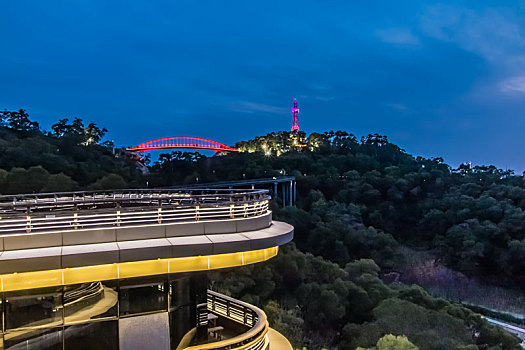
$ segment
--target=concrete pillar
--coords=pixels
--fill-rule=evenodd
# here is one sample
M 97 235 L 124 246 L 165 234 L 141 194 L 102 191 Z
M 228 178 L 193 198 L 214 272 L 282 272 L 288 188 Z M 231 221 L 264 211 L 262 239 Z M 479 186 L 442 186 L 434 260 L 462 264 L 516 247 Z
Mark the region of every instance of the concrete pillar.
M 295 206 L 296 204 L 297 191 L 296 186 L 296 181 L 293 181 L 293 200 Z
M 293 183 L 294 182 L 290 181 L 289 186 L 289 205 L 292 206 L 294 205 L 293 200 Z
M 130 350 L 150 348 L 166 350 L 170 350 L 170 341 L 169 318 L 168 312 L 145 315 L 141 315 L 132 317 L 122 318 L 118 320 L 119 338 L 119 348 L 125 350 Z M 143 331 L 147 331 L 149 336 L 145 337 Z

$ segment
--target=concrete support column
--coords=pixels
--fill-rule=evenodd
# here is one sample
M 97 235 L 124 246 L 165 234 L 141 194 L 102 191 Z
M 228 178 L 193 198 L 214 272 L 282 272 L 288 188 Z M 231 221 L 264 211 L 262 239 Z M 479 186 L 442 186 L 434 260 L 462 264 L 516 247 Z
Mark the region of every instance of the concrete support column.
M 289 205 L 292 206 L 294 205 L 293 200 L 293 181 L 290 181 L 289 186 Z
M 297 190 L 296 187 L 296 181 L 293 181 L 293 194 L 294 192 L 293 199 L 294 205 L 296 205 Z

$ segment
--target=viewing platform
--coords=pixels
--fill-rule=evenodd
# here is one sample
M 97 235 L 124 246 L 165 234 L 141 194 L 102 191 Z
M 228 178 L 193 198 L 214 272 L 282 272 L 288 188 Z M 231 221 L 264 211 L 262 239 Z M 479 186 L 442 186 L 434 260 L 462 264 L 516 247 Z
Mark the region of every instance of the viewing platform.
M 81 192 L 0 196 L 0 303 L 3 322 L 0 328 L 0 349 L 17 348 L 23 344 L 43 344 L 52 348 L 73 349 L 80 344 L 98 344 L 102 340 L 104 349 L 134 349 L 138 348 L 177 349 L 183 344 L 191 349 L 267 349 L 272 338 L 289 350 L 286 339 L 270 329 L 263 311 L 241 301 L 211 291 L 207 291 L 206 271 L 241 266 L 265 261 L 277 255 L 279 246 L 287 243 L 293 239 L 293 226 L 273 220 L 269 205 L 270 196 L 267 190 L 244 189 L 163 189 L 159 190 L 133 190 Z
M 268 259 L 276 255 L 278 246 L 292 240 L 293 229 L 290 225 L 280 222 L 273 222 L 268 206 L 269 197 L 266 190 L 193 190 L 185 192 L 176 190 L 146 190 L 148 191 L 86 192 L 49 194 L 0 197 L 0 279 L 2 283 L 0 291 L 5 291 L 60 284 L 65 285 L 75 283 L 93 282 L 101 278 L 108 279 L 125 278 L 166 273 L 206 270 L 244 265 Z
M 281 335 L 269 327 L 265 313 L 257 307 L 213 291 L 208 291 L 207 296 L 206 311 L 202 314 L 201 321 L 203 325 L 207 325 L 212 322 L 213 329 L 219 329 L 219 336 L 215 335 L 208 335 L 208 341 L 195 341 L 193 338 L 195 334 L 195 328 L 187 334 L 179 345 L 178 349 L 197 350 L 232 350 L 236 349 L 251 350 L 261 350 L 271 348 L 273 350 L 292 350 L 290 343 Z M 211 322 L 209 315 L 215 316 Z

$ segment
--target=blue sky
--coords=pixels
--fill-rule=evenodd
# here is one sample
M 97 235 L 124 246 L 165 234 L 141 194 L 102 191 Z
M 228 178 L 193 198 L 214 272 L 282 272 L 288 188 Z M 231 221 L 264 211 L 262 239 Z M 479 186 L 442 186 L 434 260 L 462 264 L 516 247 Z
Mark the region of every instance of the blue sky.
M 113 1 L 91 0 L 45 1 L 3 0 L 1 4 L 0 109 L 24 108 L 46 128 L 59 118 L 76 116 L 109 128 L 108 137 L 118 145 L 129 146 L 160 137 L 183 135 L 206 137 L 229 144 L 273 131 L 290 129 L 293 97 L 297 97 L 300 109 L 300 126 L 306 132 L 344 129 L 359 136 L 376 132 L 390 136 L 390 140 L 416 155 L 443 156 L 453 167 L 465 161 L 481 164 L 494 164 L 520 172 L 525 170 L 525 67 L 525 4 L 519 1 L 356 1 Z

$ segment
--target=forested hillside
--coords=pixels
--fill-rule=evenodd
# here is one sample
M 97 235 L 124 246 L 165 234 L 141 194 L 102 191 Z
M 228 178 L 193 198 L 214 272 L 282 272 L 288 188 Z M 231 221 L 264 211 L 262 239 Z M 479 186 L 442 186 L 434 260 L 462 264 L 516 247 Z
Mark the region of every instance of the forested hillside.
M 460 305 L 430 296 L 422 288 L 405 284 L 430 262 L 431 272 L 438 267 L 481 281 L 519 290 L 525 287 L 525 197 L 521 178 L 495 167 L 461 166 L 454 170 L 439 158 L 431 159 L 412 156 L 380 135 L 370 135 L 360 140 L 345 132 L 313 133 L 307 137 L 304 133 L 275 133 L 236 144 L 242 152 L 210 157 L 190 152 L 163 153 L 149 168 L 148 175 L 139 171 L 137 158 L 123 151 L 113 151 L 113 145 L 102 140 L 105 130 L 92 123 L 86 125 L 79 119 L 61 119 L 51 126 L 51 131 L 44 131 L 22 110 L 16 112 L 0 111 L 0 194 L 138 187 L 155 187 L 222 180 L 293 175 L 297 178 L 298 206 L 281 208 L 277 197 L 273 202 L 274 217 L 295 225 L 295 242 L 283 247 L 277 257 L 267 262 L 230 271 L 224 270 L 210 273 L 212 288 L 263 307 L 273 326 L 287 336 L 296 347 L 347 349 L 372 348 L 379 342 L 398 342 L 409 349 L 518 349 L 519 340 L 505 331 L 490 325 L 478 315 Z M 384 337 L 385 333 L 409 337 Z M 425 269 L 424 276 L 433 276 Z
M 358 141 L 353 135 L 342 132 L 296 136 L 303 141 L 297 141 L 284 132 L 241 143 L 236 146 L 247 152 L 209 158 L 178 152 L 163 156 L 153 166 L 150 178 L 153 183 L 164 185 L 176 174 L 176 178 L 194 182 L 197 177 L 203 182 L 230 179 L 266 177 L 286 174 L 295 175 L 298 182 L 298 203 L 296 208 L 288 208 L 278 213 L 296 226 L 296 243 L 300 249 L 322 256 L 342 266 L 356 258 L 372 258 L 383 268 L 394 270 L 404 262 L 398 247 L 402 245 L 434 252 L 451 267 L 468 275 L 495 277 L 507 284 L 525 288 L 525 194 L 522 178 L 492 166 L 473 166 L 463 165 L 454 170 L 440 158 L 429 159 L 410 155 L 383 136 L 371 135 Z
M 372 347 L 383 333 L 406 334 L 420 349 L 452 349 L 474 343 L 481 348 L 516 348 L 518 342 L 495 334 L 485 337 L 478 327 L 497 332 L 466 310 L 432 298 L 415 287 L 407 289 L 396 282 L 390 286 L 385 286 L 378 277 L 395 272 L 399 282 L 414 271 L 408 271 L 408 261 L 420 256 L 427 257 L 436 264 L 433 268 L 445 267 L 455 273 L 519 290 L 525 286 L 525 192 L 522 187 L 522 178 L 492 166 L 476 166 L 462 165 L 455 170 L 438 158 L 430 159 L 412 156 L 380 135 L 370 135 L 358 141 L 353 135 L 341 131 L 310 135 L 278 133 L 236 144 L 244 152 L 209 158 L 181 152 L 163 155 L 152 167 L 150 183 L 166 185 L 174 178 L 186 182 L 265 177 L 287 174 L 296 176 L 299 191 L 297 208 L 276 209 L 274 216 L 295 225 L 295 243 L 298 249 L 290 248 L 266 266 L 255 266 L 247 269 L 246 275 L 232 274 L 228 283 L 221 283 L 223 275 L 216 275 L 218 289 L 234 295 L 246 298 L 275 312 L 276 319 L 286 334 L 298 344 L 307 344 L 312 347 L 329 346 L 353 349 L 358 345 Z M 312 259 L 330 265 L 331 272 L 308 274 L 308 265 Z M 351 273 L 353 266 L 372 263 L 355 259 L 373 259 L 377 265 L 375 272 Z M 280 270 L 287 258 L 292 270 Z M 456 288 L 451 277 L 449 288 Z M 425 271 L 423 278 L 433 274 Z M 417 297 L 404 298 L 415 293 Z M 471 324 L 475 318 L 478 326 Z
M 285 335 L 297 347 L 343 349 L 353 350 L 359 347 L 372 347 L 385 334 L 405 335 L 413 343 L 421 349 L 520 349 L 519 342 L 515 337 L 497 327 L 491 326 L 478 315 L 463 307 L 429 296 L 421 287 L 398 284 L 386 285 L 380 278 L 380 268 L 370 259 L 354 260 L 342 267 L 321 257 L 300 251 L 291 244 L 281 249 L 277 257 L 267 262 L 245 267 L 211 273 L 212 288 L 261 306 L 268 316 L 270 324 Z M 401 346 L 387 349 L 406 349 Z

